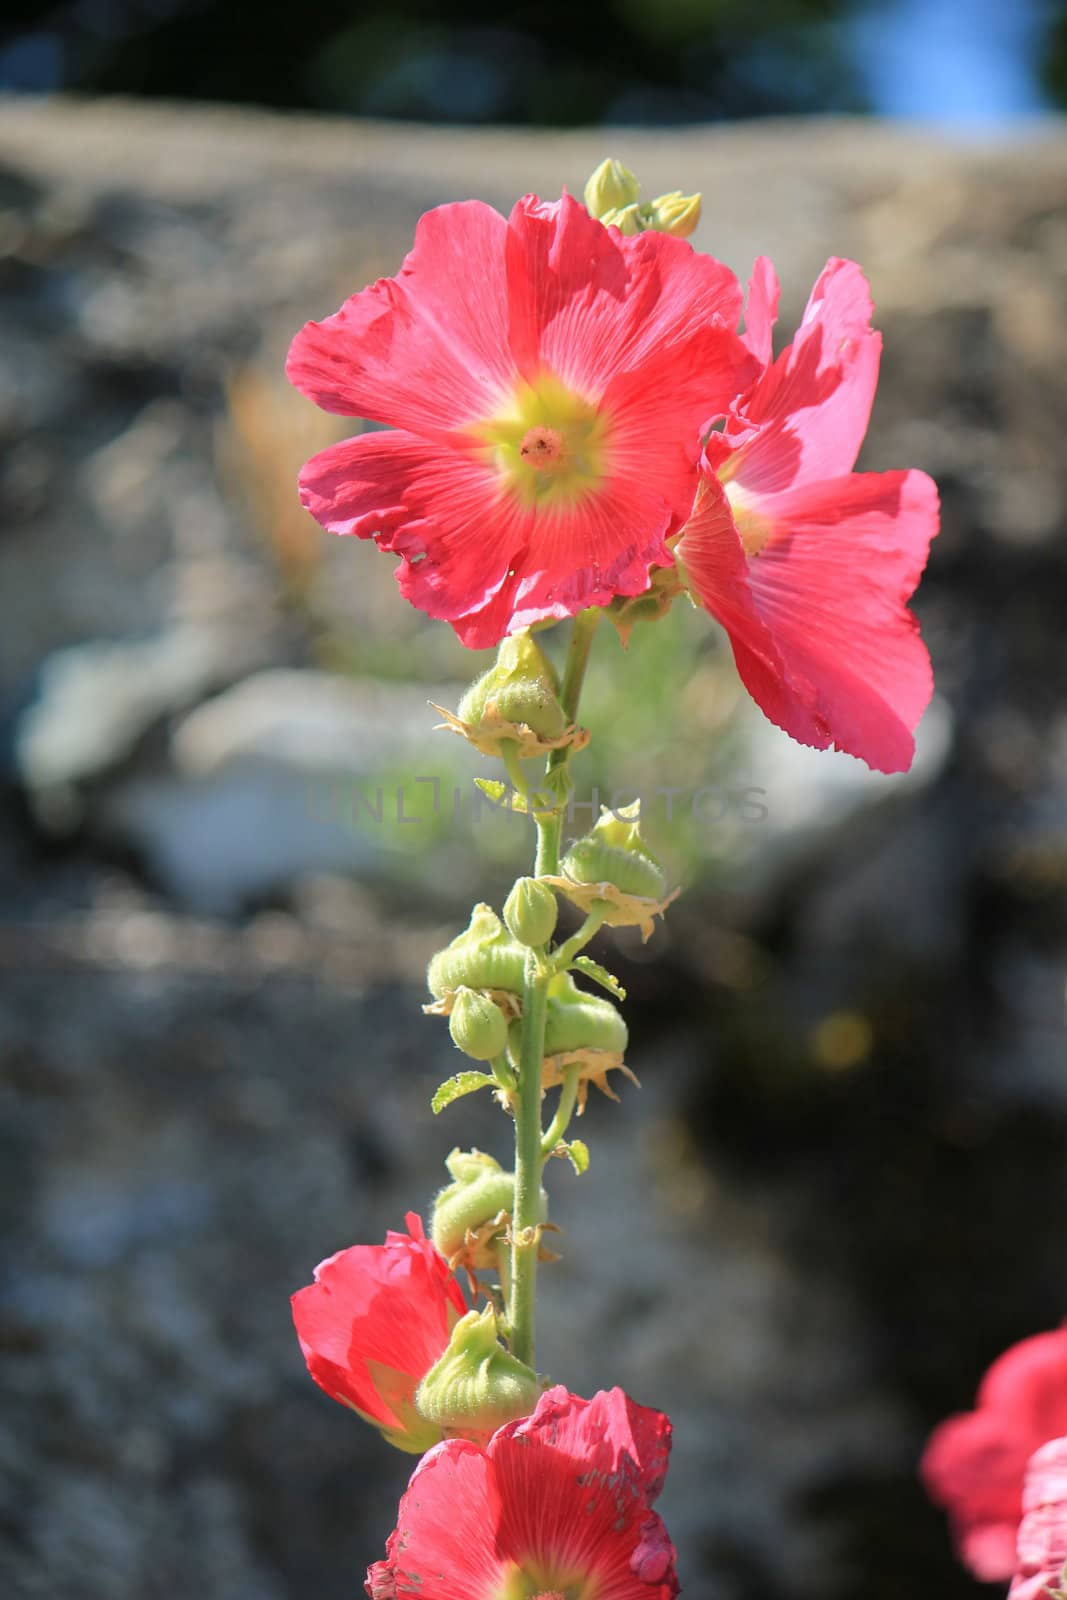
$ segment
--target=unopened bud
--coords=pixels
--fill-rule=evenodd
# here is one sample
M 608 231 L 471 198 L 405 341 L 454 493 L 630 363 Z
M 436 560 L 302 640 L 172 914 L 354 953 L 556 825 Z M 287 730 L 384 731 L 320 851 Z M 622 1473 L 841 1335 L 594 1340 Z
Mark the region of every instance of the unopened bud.
M 511 934 L 522 945 L 535 948 L 545 945 L 555 931 L 558 914 L 557 900 L 551 890 L 532 877 L 521 877 L 515 883 L 504 905 L 504 919 Z
M 601 220 L 605 220 L 605 214 L 628 206 L 637 201 L 641 187 L 634 174 L 620 162 L 608 157 L 595 170 L 585 185 L 584 200 L 590 215 Z
M 646 225 L 643 209 L 636 203 L 620 208 L 613 209 L 603 215 L 600 219 L 605 226 L 615 226 L 625 236 L 635 236 L 645 231 Z
M 421 1381 L 414 1400 L 421 1417 L 445 1430 L 449 1435 L 479 1440 L 508 1422 L 526 1416 L 534 1409 L 542 1389 L 535 1372 L 508 1352 L 499 1341 L 495 1311 L 488 1305 L 482 1312 L 470 1311 L 454 1325 L 446 1351 Z
M 662 232 L 681 238 L 688 238 L 695 230 L 701 217 L 701 198 L 699 194 L 685 195 L 679 190 L 655 198 L 647 209 L 645 226 L 651 230 Z
M 511 939 L 496 913 L 487 904 L 479 904 L 473 910 L 469 927 L 430 960 L 427 976 L 428 987 L 436 1000 L 444 1002 L 460 988 L 521 994 L 524 982 L 525 950 Z
M 449 1028 L 453 1041 L 460 1050 L 475 1060 L 489 1062 L 500 1056 L 507 1047 L 507 1023 L 499 1008 L 490 997 L 466 987 L 460 987 L 456 992 L 449 1018 Z

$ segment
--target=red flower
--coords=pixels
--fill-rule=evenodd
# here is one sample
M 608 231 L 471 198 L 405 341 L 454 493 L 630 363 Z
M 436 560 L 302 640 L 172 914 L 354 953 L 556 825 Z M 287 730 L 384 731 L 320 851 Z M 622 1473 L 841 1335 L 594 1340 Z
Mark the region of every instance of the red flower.
M 445 1350 L 452 1326 L 467 1310 L 461 1291 L 443 1259 L 426 1237 L 421 1219 L 414 1213 L 406 1214 L 407 1234 L 388 1231 L 384 1246 L 356 1246 L 337 1253 L 315 1268 L 315 1282 L 292 1296 L 292 1312 L 299 1340 L 311 1376 L 330 1395 L 379 1428 L 390 1444 L 418 1454 L 440 1441 L 441 1429 L 424 1421 L 415 1410 L 414 1395 L 419 1383 Z
M 677 1593 L 673 1546 L 661 1521 L 649 1507 L 662 1487 L 668 1461 L 671 1427 L 665 1415 L 636 1405 L 618 1388 L 583 1401 L 557 1386 L 543 1396 L 531 1418 L 499 1428 L 484 1450 L 466 1441 L 449 1440 L 430 1452 L 417 1467 L 399 1507 L 397 1527 L 388 1543 L 386 1560 L 371 1567 L 365 1585 L 371 1600 L 588 1600 L 669 1600 Z
M 1040 1445 L 1067 1432 L 1067 1331 L 1066 1327 L 1023 1340 L 999 1357 L 982 1380 L 975 1411 L 950 1418 L 935 1429 L 922 1459 L 921 1474 L 930 1497 L 948 1510 L 961 1559 L 976 1577 L 986 1582 L 1010 1578 L 1015 1569 L 1016 1536 L 1022 1513 L 1024 1476 L 1028 1461 Z
M 779 289 L 771 263 L 760 258 L 749 286 L 745 340 L 765 366 L 753 389 L 731 408 L 722 431 L 708 435 L 700 495 L 675 553 L 697 599 L 728 631 L 741 679 L 768 717 L 800 742 L 822 749 L 835 746 L 886 772 L 906 770 L 914 755 L 913 732 L 933 692 L 930 662 L 906 603 L 921 575 L 938 522 L 938 492 L 927 475 L 917 471 L 855 474 L 852 470 L 866 430 L 877 382 L 881 339 L 870 327 L 872 308 L 866 281 L 855 263 L 831 259 L 815 286 L 795 341 L 774 361 L 770 354 Z
M 507 219 L 478 201 L 443 206 L 424 215 L 400 274 L 353 295 L 335 316 L 305 326 L 293 342 L 286 371 L 294 385 L 326 410 L 392 424 L 398 431 L 365 433 L 323 451 L 305 466 L 300 481 L 302 502 L 328 530 L 368 538 L 401 558 L 397 575 L 402 594 L 429 615 L 449 620 L 468 647 L 490 647 L 507 633 L 645 590 L 652 566 L 672 563 L 666 543 L 688 517 L 696 487 L 700 424 L 714 409 L 725 410 L 758 369 L 734 332 L 741 306 L 740 286 L 728 268 L 661 232 L 623 238 L 566 195 L 556 204 L 526 196 Z
M 1047 1600 L 1050 1595 L 1060 1600 L 1067 1588 L 1067 1438 L 1057 1438 L 1042 1446 L 1032 1457 L 1027 1470 L 1023 1495 L 1023 1519 L 1019 1529 L 1016 1573 L 1008 1600 Z

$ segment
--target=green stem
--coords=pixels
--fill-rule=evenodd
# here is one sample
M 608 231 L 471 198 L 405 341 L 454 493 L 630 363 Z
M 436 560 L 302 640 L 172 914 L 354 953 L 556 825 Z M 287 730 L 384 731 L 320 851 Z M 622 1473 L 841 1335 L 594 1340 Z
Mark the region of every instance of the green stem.
M 572 1118 L 577 1098 L 581 1069 L 579 1064 L 565 1070 L 556 1113 L 542 1140 L 542 1156 L 547 1159 L 563 1138 Z
M 554 950 L 550 959 L 550 965 L 554 974 L 565 971 L 573 960 L 593 938 L 601 927 L 608 909 L 607 905 L 603 904 L 592 909 L 575 934 Z
M 537 1259 L 539 1247 L 540 1195 L 542 1169 L 541 1085 L 547 1000 L 547 975 L 537 952 L 531 950 L 527 957 L 523 1002 L 522 1038 L 515 1112 L 516 1144 L 514 1208 L 512 1218 L 512 1278 L 509 1316 L 512 1353 L 532 1368 L 535 1363 L 535 1300 Z
M 541 1182 L 544 1160 L 541 1112 L 544 1047 L 548 984 L 554 971 L 541 950 L 529 950 L 526 961 L 517 1087 L 514 1100 L 516 1137 L 515 1190 L 511 1229 L 513 1238 L 509 1303 L 510 1342 L 513 1354 L 532 1368 L 535 1364 L 535 1296 L 539 1235 Z M 592 642 L 602 612 L 592 608 L 575 617 L 559 696 L 568 723 L 575 723 Z M 535 876 L 558 875 L 563 818 L 559 809 L 547 815 L 534 814 L 537 831 Z M 549 776 L 567 765 L 571 747 L 552 751 L 546 768 Z M 556 1126 L 568 1090 L 566 1083 L 552 1128 Z
M 592 643 L 602 612 L 594 608 L 580 613 L 575 617 L 562 680 L 560 699 L 567 723 L 575 722 Z M 558 810 L 539 827 L 535 875 L 558 875 L 563 816 Z M 552 751 L 547 762 L 547 772 L 549 776 L 568 763 L 570 750 L 569 746 Z

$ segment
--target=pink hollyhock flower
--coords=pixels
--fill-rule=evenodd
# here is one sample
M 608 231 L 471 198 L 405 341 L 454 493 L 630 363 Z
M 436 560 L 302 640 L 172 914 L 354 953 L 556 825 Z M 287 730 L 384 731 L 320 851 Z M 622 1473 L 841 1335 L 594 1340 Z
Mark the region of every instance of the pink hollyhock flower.
M 1057 1438 L 1042 1446 L 1033 1456 L 1027 1469 L 1023 1497 L 1023 1519 L 1019 1528 L 1016 1570 L 1008 1600 L 1062 1600 L 1067 1590 L 1067 1438 Z
M 636 1405 L 618 1388 L 583 1401 L 559 1386 L 544 1394 L 532 1416 L 498 1429 L 485 1448 L 452 1439 L 433 1449 L 416 1468 L 401 1504 L 385 1560 L 370 1567 L 365 1588 L 372 1600 L 558 1600 L 595 1595 L 601 1600 L 670 1600 L 677 1592 L 673 1546 L 659 1517 L 649 1508 L 662 1487 L 668 1464 L 670 1425 L 664 1414 Z
M 402 594 L 428 615 L 449 620 L 466 646 L 481 648 L 541 620 L 558 619 L 647 589 L 651 567 L 672 563 L 666 541 L 681 529 L 696 489 L 700 425 L 713 410 L 725 410 L 759 369 L 734 332 L 741 306 L 740 287 L 730 270 L 678 239 L 653 231 L 629 238 L 595 220 L 566 194 L 557 204 L 526 196 L 507 218 L 477 201 L 442 206 L 423 216 L 400 274 L 353 295 L 333 317 L 306 325 L 293 342 L 286 370 L 295 386 L 325 410 L 391 424 L 398 431 L 365 433 L 324 450 L 305 465 L 300 480 L 301 501 L 328 530 L 370 539 L 401 558 L 397 575 Z
M 1023 1483 L 1027 1463 L 1040 1445 L 1067 1432 L 1067 1326 L 1023 1340 L 998 1358 L 982 1380 L 975 1411 L 949 1418 L 934 1431 L 923 1456 L 921 1474 L 930 1498 L 947 1509 L 962 1562 L 983 1582 L 1008 1579 L 1015 1570 L 1016 1537 L 1022 1513 Z
M 881 339 L 870 327 L 872 308 L 866 280 L 854 262 L 832 259 L 816 283 L 794 342 L 774 361 L 771 342 L 780 288 L 770 262 L 759 259 L 749 286 L 744 339 L 764 367 L 752 389 L 729 409 L 722 430 L 708 434 L 700 493 L 675 552 L 694 597 L 727 629 L 741 679 L 768 718 L 800 742 L 822 749 L 834 746 L 885 772 L 906 770 L 914 757 L 914 730 L 933 692 L 930 661 L 906 602 L 916 587 L 938 526 L 938 495 L 932 480 L 920 471 L 857 474 L 852 471 L 868 422 L 877 382 Z
M 446 1349 L 451 1328 L 467 1309 L 463 1296 L 445 1261 L 425 1235 L 421 1219 L 414 1213 L 406 1214 L 407 1234 L 388 1231 L 384 1246 L 355 1246 L 333 1255 L 315 1268 L 315 1282 L 292 1295 L 292 1310 L 298 1338 L 311 1376 L 325 1392 L 376 1426 L 390 1443 L 405 1451 L 420 1453 L 441 1440 L 441 1429 L 423 1420 L 414 1407 L 417 1385 Z

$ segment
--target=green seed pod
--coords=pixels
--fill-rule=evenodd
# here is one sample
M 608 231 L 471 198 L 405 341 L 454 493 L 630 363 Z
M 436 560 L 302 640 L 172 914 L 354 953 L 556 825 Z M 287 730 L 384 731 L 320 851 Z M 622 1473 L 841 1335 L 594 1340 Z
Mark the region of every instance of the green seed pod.
M 503 1053 L 507 1044 L 507 1024 L 498 1006 L 488 996 L 462 986 L 456 992 L 449 1018 L 449 1029 L 455 1045 L 472 1059 L 485 1062 L 492 1061 Z
M 592 884 L 604 882 L 611 883 L 625 893 L 649 899 L 660 899 L 665 891 L 666 880 L 662 869 L 649 857 L 615 849 L 587 835 L 571 847 L 561 862 L 563 871 L 578 882 Z
M 431 1232 L 434 1245 L 446 1259 L 474 1271 L 492 1268 L 496 1263 L 497 1243 L 513 1208 L 515 1175 L 502 1169 L 495 1159 L 480 1151 L 464 1151 L 455 1149 L 447 1159 L 446 1165 L 454 1181 L 439 1192 L 433 1204 Z M 541 1221 L 547 1218 L 547 1197 L 542 1190 Z M 503 1213 L 505 1219 L 496 1223 Z
M 457 709 L 457 718 L 477 730 L 488 720 L 490 728 L 498 721 L 526 726 L 543 738 L 554 739 L 563 735 L 566 719 L 558 698 L 558 678 L 548 658 L 530 635 L 523 633 L 507 637 L 502 641 L 495 664 L 467 690 Z
M 427 976 L 428 987 L 437 1000 L 463 987 L 478 990 L 499 990 L 521 995 L 524 981 L 525 953 L 523 947 L 512 941 L 500 920 L 488 905 L 479 904 L 474 909 L 468 928 L 430 960 Z
M 605 214 L 629 206 L 638 200 L 640 185 L 635 175 L 623 163 L 608 157 L 594 171 L 585 185 L 584 194 L 584 204 L 592 217 L 604 220 Z
M 546 1056 L 569 1053 L 581 1050 L 598 1050 L 621 1056 L 625 1053 L 628 1040 L 628 1030 L 622 1015 L 609 1000 L 580 991 L 569 974 L 563 973 L 553 979 L 549 988 L 544 1051 Z
M 623 893 L 649 899 L 661 899 L 666 889 L 665 874 L 640 834 L 638 801 L 633 806 L 617 812 L 605 809 L 593 830 L 571 846 L 562 863 L 563 872 L 577 882 L 586 884 L 611 883 Z
M 504 905 L 504 919 L 511 934 L 522 945 L 537 948 L 546 944 L 555 930 L 558 914 L 556 897 L 549 888 L 530 877 L 521 877 L 515 883 Z
M 471 1310 L 454 1325 L 447 1349 L 421 1381 L 414 1402 L 420 1415 L 452 1435 L 480 1440 L 507 1422 L 526 1416 L 536 1407 L 542 1387 L 535 1372 L 508 1352 L 499 1342 L 496 1315 L 492 1305 L 480 1312 Z
M 622 1015 L 609 1000 L 584 992 L 578 988 L 570 974 L 564 973 L 552 979 L 548 994 L 544 1051 L 545 1057 L 592 1050 L 622 1057 L 628 1042 L 628 1029 Z M 521 1025 L 517 1022 L 512 1025 L 512 1048 L 518 1048 Z

